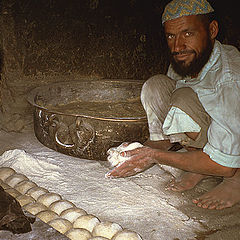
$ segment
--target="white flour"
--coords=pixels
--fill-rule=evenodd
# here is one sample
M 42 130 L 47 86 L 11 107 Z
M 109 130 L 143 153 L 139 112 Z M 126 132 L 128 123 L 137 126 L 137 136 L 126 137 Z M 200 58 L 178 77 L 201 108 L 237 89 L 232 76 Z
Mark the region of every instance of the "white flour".
M 10 150 L 3 153 L 0 157 L 0 166 L 11 167 L 16 171 L 25 175 L 39 186 L 46 188 L 50 191 L 58 193 L 65 199 L 69 200 L 77 206 L 85 210 L 88 214 L 92 214 L 96 216 L 102 221 L 111 221 L 120 224 L 123 228 L 127 228 L 140 234 L 144 240 L 157 240 L 161 239 L 168 240 L 173 240 L 174 238 L 185 239 L 193 239 L 195 232 L 201 230 L 201 225 L 192 221 L 184 214 L 172 206 L 162 197 L 162 193 L 151 186 L 151 184 L 158 184 L 159 179 L 156 174 L 161 174 L 161 169 L 156 166 L 132 178 L 118 179 L 107 179 L 104 177 L 109 168 L 102 165 L 97 161 L 85 160 L 64 155 L 51 150 L 41 145 L 35 140 L 27 139 L 24 145 L 26 151 L 18 149 Z

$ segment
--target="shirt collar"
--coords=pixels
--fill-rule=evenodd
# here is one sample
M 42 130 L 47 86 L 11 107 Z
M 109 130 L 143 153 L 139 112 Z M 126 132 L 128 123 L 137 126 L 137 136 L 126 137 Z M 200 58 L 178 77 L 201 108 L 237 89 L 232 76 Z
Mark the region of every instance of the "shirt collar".
M 212 69 L 215 64 L 218 60 L 220 56 L 220 47 L 221 43 L 217 40 L 215 40 L 214 45 L 212 52 L 208 61 L 203 68 L 196 78 L 186 77 L 187 78 L 182 78 L 181 76 L 174 72 L 174 71 L 171 65 L 169 66 L 168 73 L 167 75 L 171 77 L 172 79 L 177 80 L 182 80 L 185 82 L 192 82 L 201 81 L 206 75 L 209 70 Z

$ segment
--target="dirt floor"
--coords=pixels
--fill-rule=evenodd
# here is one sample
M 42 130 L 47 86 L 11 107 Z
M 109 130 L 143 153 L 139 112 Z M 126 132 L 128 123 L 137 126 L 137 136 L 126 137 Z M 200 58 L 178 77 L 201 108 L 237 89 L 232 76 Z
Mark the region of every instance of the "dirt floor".
M 82 170 L 76 186 L 73 182 L 69 188 L 67 180 L 64 180 L 66 186 L 62 187 L 60 183 L 53 182 L 49 184 L 49 188 L 57 191 L 66 198 L 101 219 L 119 223 L 123 228 L 128 228 L 139 233 L 146 240 L 157 240 L 161 239 L 178 240 L 186 239 L 191 240 L 195 239 L 200 240 L 208 239 L 215 240 L 236 240 L 240 239 L 239 204 L 231 208 L 219 211 L 201 209 L 192 204 L 191 199 L 200 195 L 212 188 L 222 180 L 218 178 L 206 179 L 194 189 L 183 193 L 175 193 L 165 190 L 165 185 L 171 178 L 173 174 L 178 176 L 181 172 L 170 168 L 155 166 L 145 172 L 129 178 L 116 180 L 109 180 L 104 178 L 104 174 L 110 169 L 106 162 L 102 162 L 75 158 L 56 152 L 43 146 L 36 138 L 31 127 L 22 133 L 11 133 L 0 131 L 0 155 L 6 151 L 17 149 L 41 158 L 46 157 L 54 162 L 62 161 L 65 162 L 65 166 L 75 166 Z M 71 169 L 64 169 L 64 174 L 59 176 L 58 181 L 61 177 L 66 178 L 70 175 Z M 0 232 L 0 239 L 13 239 L 12 236 L 6 236 L 6 233 Z M 16 171 L 24 167 L 24 163 L 16 164 L 11 167 L 16 166 Z M 26 170 L 25 174 L 34 179 L 34 171 L 32 175 Z M 1 162 L 1 166 L 6 164 L 0 156 Z M 43 235 L 40 239 L 52 239 Z M 43 183 L 35 177 L 35 180 L 38 184 Z M 115 195 L 108 189 L 114 189 Z M 61 162 L 58 167 L 63 166 Z M 84 187 L 83 191 L 78 190 Z M 77 193 L 73 190 L 77 188 Z

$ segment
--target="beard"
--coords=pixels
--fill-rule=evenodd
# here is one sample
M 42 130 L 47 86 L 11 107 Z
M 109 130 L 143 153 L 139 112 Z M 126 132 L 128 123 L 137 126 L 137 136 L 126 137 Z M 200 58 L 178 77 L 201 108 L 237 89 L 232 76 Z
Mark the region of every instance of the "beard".
M 208 35 L 207 41 L 205 46 L 199 54 L 199 55 L 193 50 L 185 50 L 178 52 L 174 52 L 170 53 L 170 62 L 174 71 L 183 78 L 188 77 L 197 76 L 202 69 L 208 61 L 211 55 L 213 49 L 213 45 L 209 36 Z M 195 56 L 193 60 L 188 64 L 185 63 L 185 61 L 181 61 L 175 60 L 174 56 L 182 53 L 193 53 Z

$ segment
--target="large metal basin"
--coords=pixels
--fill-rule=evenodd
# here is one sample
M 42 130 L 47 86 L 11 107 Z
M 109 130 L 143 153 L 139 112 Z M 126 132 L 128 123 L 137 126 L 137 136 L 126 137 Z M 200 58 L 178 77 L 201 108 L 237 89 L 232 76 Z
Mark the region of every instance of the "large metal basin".
M 148 127 L 145 113 L 140 101 L 140 94 L 143 82 L 138 80 L 106 80 L 64 82 L 60 82 L 35 88 L 28 95 L 28 101 L 34 108 L 34 129 L 36 137 L 41 143 L 50 148 L 62 153 L 80 158 L 96 160 L 106 160 L 106 152 L 110 147 L 117 146 L 123 142 L 129 142 L 136 141 L 143 142 L 147 139 L 148 133 Z

